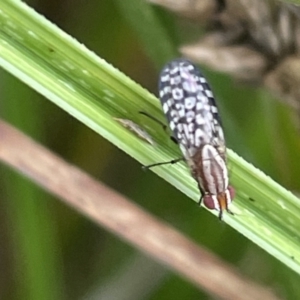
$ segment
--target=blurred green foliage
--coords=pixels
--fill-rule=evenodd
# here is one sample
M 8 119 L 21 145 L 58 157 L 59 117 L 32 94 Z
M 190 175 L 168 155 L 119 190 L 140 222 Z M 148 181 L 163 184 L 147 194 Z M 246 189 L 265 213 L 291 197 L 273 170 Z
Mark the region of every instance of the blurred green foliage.
M 129 283 L 138 280 L 133 273 L 123 284 L 113 285 L 115 279 L 124 276 L 123 266 L 139 253 L 111 234 L 96 226 L 26 180 L 5 167 L 1 166 L 0 200 L 2 208 L 0 222 L 2 275 L 0 281 L 0 299 L 20 299 L 102 299 L 108 285 L 120 291 L 121 299 L 211 299 L 183 279 L 161 267 L 162 277 L 151 289 L 149 280 L 140 282 L 139 290 L 144 286 L 145 293 L 136 298 L 134 288 L 128 289 Z M 0 110 L 2 117 L 63 157 L 132 199 L 147 210 L 162 218 L 248 275 L 258 282 L 268 285 L 276 290 L 287 299 L 299 299 L 300 295 L 297 275 L 223 223 L 218 222 L 214 216 L 199 208 L 178 191 L 152 173 L 142 171 L 139 164 L 64 112 L 6 73 L 0 70 L 1 99 Z M 148 48 L 152 46 L 144 35 L 146 24 L 134 14 L 134 5 L 144 5 L 141 0 L 127 1 L 117 0 L 29 1 L 25 1 L 57 25 L 152 92 L 156 94 L 156 84 L 159 68 L 167 58 L 176 55 L 175 45 L 185 36 L 186 26 L 174 16 L 157 8 L 153 8 L 153 17 L 158 19 L 167 38 L 173 40 L 174 49 L 166 49 L 160 58 Z M 291 116 L 292 112 L 288 107 L 277 102 L 264 92 L 241 86 L 231 81 L 227 76 L 205 70 L 219 100 L 228 146 L 261 169 L 284 186 L 297 192 L 299 188 L 299 162 L 299 133 Z M 195 33 L 201 30 L 194 26 Z M 188 30 L 194 27 L 189 24 Z

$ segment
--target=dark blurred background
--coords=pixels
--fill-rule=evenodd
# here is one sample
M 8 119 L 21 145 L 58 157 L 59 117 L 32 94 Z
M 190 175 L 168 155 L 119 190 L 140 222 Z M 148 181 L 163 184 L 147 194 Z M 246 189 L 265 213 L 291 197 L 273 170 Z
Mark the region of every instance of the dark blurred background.
M 110 233 L 97 226 L 7 167 L 0 165 L 0 172 L 0 236 L 1 240 L 0 253 L 0 299 L 58 300 L 63 299 L 211 299 L 200 291 L 191 284 L 137 251 Z M 196 204 L 151 172 L 143 172 L 137 162 L 4 71 L 0 69 L 1 116 L 6 120 L 67 160 L 128 197 L 148 211 L 158 216 L 235 266 L 243 273 L 260 283 L 268 285 L 287 299 L 300 299 L 300 294 L 297 275 L 265 252 L 223 223 L 218 222 L 216 218 L 205 210 L 199 209 Z M 261 169 L 284 186 L 296 192 L 299 186 L 298 175 L 299 132 L 291 118 L 291 109 L 273 99 L 264 91 L 242 86 L 234 82 L 228 77 L 205 70 L 219 100 L 228 146 Z M 105 0 L 26 0 L 27 3 L 100 56 L 156 95 L 156 85 L 159 69 L 146 53 L 144 45 L 119 8 L 119 1 Z M 196 35 L 200 28 L 160 9 L 155 8 L 160 18 L 167 20 L 173 25 L 170 29 L 175 44 L 182 41 L 183 37 Z

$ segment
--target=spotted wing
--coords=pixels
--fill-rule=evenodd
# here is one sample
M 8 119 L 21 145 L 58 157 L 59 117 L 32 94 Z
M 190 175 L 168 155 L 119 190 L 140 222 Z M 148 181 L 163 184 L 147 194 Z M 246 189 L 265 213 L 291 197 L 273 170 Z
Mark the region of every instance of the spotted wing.
M 164 67 L 160 75 L 159 86 L 159 94 L 163 109 L 167 117 L 171 129 L 180 146 L 185 148 L 191 158 L 199 148 L 205 144 L 211 144 L 218 148 L 225 150 L 225 141 L 220 118 L 216 104 L 211 90 L 205 78 L 197 67 L 187 60 L 182 59 L 178 59 L 171 62 Z

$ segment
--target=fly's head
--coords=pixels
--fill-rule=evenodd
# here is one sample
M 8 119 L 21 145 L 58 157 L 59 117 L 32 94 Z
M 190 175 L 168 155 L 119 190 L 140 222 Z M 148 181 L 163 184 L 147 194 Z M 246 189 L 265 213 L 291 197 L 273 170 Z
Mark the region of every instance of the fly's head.
M 208 209 L 215 210 L 219 211 L 219 219 L 222 220 L 223 212 L 225 210 L 230 213 L 232 214 L 233 213 L 229 210 L 229 206 L 231 202 L 232 202 L 235 195 L 235 191 L 232 186 L 228 186 L 228 188 L 223 192 L 219 193 L 216 195 L 209 194 L 205 194 L 203 197 L 203 202 L 204 204 Z

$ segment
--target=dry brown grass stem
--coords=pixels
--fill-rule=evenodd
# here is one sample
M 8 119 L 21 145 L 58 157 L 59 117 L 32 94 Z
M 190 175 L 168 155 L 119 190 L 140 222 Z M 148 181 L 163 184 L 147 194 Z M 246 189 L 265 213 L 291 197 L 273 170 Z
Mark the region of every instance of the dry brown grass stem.
M 167 224 L 152 216 L 124 197 L 68 163 L 1 120 L 0 123 L 0 134 L 1 138 L 0 153 L 0 160 L 59 198 L 64 202 L 99 225 L 104 227 L 127 242 L 161 262 L 215 297 L 223 299 L 262 299 L 267 300 L 278 299 L 271 291 L 247 279 L 235 269 L 219 259 L 214 255 L 187 238 Z

